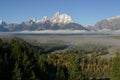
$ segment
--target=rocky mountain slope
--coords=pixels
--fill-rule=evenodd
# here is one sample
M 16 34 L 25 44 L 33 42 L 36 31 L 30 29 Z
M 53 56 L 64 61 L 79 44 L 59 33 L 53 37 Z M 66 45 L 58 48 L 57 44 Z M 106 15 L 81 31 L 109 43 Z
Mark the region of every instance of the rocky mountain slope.
M 74 22 L 73 20 L 69 15 L 65 14 L 61 14 L 58 12 L 56 13 L 50 18 L 49 18 L 46 16 L 45 16 L 40 20 L 35 19 L 33 18 L 28 20 L 21 23 L 20 24 L 16 23 L 4 24 L 4 26 L 2 20 L 1 22 L 0 31 L 13 31 L 11 32 L 18 31 L 33 31 L 48 30 L 69 30 L 67 29 L 72 30 L 87 30 L 87 29 L 83 27 L 83 26 L 79 24 Z
M 120 16 L 115 16 L 117 17 L 113 17 L 102 20 L 98 22 L 94 25 L 88 25 L 87 28 L 91 30 L 98 31 L 103 31 L 101 30 L 106 31 L 113 31 L 120 30 Z

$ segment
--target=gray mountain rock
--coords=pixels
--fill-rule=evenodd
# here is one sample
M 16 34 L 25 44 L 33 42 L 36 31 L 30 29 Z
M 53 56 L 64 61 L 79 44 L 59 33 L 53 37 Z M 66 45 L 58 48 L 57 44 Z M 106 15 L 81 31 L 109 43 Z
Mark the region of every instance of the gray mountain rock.
M 107 30 L 112 31 L 120 30 L 120 16 L 116 16 L 118 17 L 113 17 L 102 20 L 98 22 L 94 25 L 93 26 L 91 25 L 89 26 L 88 24 L 87 28 L 91 30 L 97 31 L 101 30 L 105 30 L 109 31 Z

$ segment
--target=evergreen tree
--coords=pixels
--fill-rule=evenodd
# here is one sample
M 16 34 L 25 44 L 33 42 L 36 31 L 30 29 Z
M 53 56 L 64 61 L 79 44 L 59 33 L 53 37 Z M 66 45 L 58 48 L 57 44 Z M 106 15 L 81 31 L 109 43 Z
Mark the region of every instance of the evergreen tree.
M 20 64 L 22 76 L 22 79 L 26 80 L 26 79 L 30 80 L 29 79 L 31 75 L 31 70 L 32 70 L 34 66 L 32 65 L 31 64 L 31 63 L 28 57 L 27 53 L 24 52 L 22 56 L 22 58 Z
M 4 54 L 4 56 L 1 60 L 0 65 L 1 70 L 0 71 L 0 79 L 7 80 L 11 78 L 11 71 L 9 65 L 9 61 L 7 57 L 7 54 Z M 0 56 L 0 58 L 1 58 L 1 57 Z
M 115 58 L 113 58 L 111 70 L 111 79 L 114 80 L 120 80 L 120 53 L 117 53 Z
M 31 73 L 30 80 L 40 80 L 38 79 L 37 78 L 34 72 L 32 71 Z
M 59 64 L 57 67 L 56 78 L 56 80 L 66 80 L 65 75 L 63 70 L 60 66 Z
M 47 80 L 48 78 L 48 73 L 47 69 L 46 60 L 45 56 L 39 55 L 35 58 L 37 58 L 37 60 L 35 64 L 35 69 L 36 77 L 42 80 Z
M 68 73 L 69 75 L 68 80 L 84 80 L 84 77 L 80 68 L 80 67 L 79 63 L 80 65 L 78 56 L 74 55 L 73 55 L 69 57 L 70 61 L 70 64 L 68 68 Z
M 12 80 L 21 80 L 22 79 L 21 74 L 21 73 L 18 63 L 16 61 L 15 66 L 13 71 L 13 75 Z

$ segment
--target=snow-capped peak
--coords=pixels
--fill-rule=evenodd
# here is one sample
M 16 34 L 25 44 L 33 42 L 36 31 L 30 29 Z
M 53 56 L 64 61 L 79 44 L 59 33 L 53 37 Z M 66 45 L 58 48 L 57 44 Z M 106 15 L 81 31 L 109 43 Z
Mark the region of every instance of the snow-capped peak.
M 37 19 L 33 18 L 30 18 L 27 22 L 26 20 L 26 24 L 32 24 L 37 22 Z
M 0 20 L 0 24 L 4 21 Z
M 116 17 L 107 18 L 108 21 L 112 21 L 111 20 L 120 18 L 120 16 L 114 16 Z
M 53 15 L 56 17 L 58 17 L 60 14 L 60 12 L 58 11 Z
M 49 19 L 47 18 L 49 17 L 45 16 L 39 21 L 37 22 L 42 22 L 43 23 Z
M 3 20 L 0 20 L 0 24 L 4 23 L 3 22 Z
M 36 22 L 38 20 L 34 18 L 32 18 L 27 21 L 31 21 Z
M 60 23 L 64 24 L 73 23 L 74 22 L 71 17 L 66 14 L 61 14 L 58 12 L 57 12 L 53 15 L 54 16 L 50 18 L 50 22 L 55 23 Z
M 84 27 L 90 27 L 96 25 L 94 24 L 85 24 Z
M 6 25 L 6 21 L 5 23 L 4 21 L 0 19 L 0 25 Z

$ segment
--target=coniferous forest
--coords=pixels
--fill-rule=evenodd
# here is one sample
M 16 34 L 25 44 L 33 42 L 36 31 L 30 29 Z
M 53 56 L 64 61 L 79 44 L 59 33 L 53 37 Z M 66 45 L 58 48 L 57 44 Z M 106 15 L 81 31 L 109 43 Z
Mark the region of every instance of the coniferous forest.
M 119 80 L 120 78 L 120 59 L 119 52 L 116 53 L 116 57 L 112 58 L 102 58 L 101 55 L 108 54 L 108 52 L 104 50 L 106 49 L 93 48 L 87 49 L 89 48 L 83 49 L 82 49 L 79 47 L 76 49 L 71 50 L 67 51 L 62 51 L 64 52 L 57 51 L 53 53 L 49 53 L 55 50 L 63 49 L 67 46 L 66 45 L 47 47 L 41 45 L 37 46 L 31 44 L 21 39 L 21 40 L 15 38 L 7 40 L 1 39 L 0 40 L 0 80 L 111 80 Z M 87 55 L 90 54 L 92 55 Z

